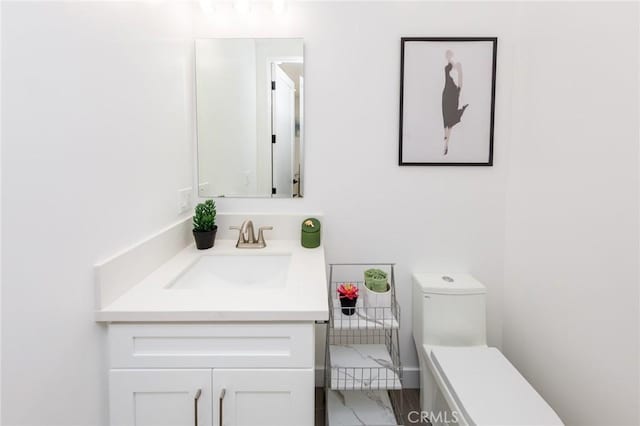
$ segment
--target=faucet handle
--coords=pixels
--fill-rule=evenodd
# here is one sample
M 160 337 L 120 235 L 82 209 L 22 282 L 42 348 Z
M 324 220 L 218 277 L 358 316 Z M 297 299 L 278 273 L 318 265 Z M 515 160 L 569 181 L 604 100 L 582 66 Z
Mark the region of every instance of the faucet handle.
M 259 230 L 257 243 L 261 245 L 266 246 L 266 241 L 265 243 L 263 231 L 268 230 L 273 230 L 273 226 L 261 226 L 263 227 L 259 227 Z
M 238 242 L 238 243 L 243 242 L 247 242 L 245 241 L 244 240 L 244 236 L 242 232 L 242 227 L 240 226 L 231 226 L 230 225 L 229 230 L 235 230 L 239 231 Z

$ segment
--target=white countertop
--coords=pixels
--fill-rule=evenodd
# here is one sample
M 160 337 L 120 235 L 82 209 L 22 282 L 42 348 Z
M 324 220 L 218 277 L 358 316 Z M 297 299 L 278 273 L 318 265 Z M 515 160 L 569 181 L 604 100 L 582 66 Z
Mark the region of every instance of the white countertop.
M 328 304 L 326 270 L 323 247 L 308 249 L 301 247 L 300 242 L 291 240 L 269 240 L 264 249 L 236 249 L 234 240 L 216 240 L 215 247 L 207 250 L 197 250 L 194 245 L 190 245 L 104 308 L 96 311 L 96 320 L 104 322 L 247 321 L 311 321 L 328 319 Z M 229 255 L 248 256 L 291 254 L 291 261 L 284 287 L 249 291 L 243 288 L 201 289 L 184 289 L 168 288 L 177 278 L 203 255 Z

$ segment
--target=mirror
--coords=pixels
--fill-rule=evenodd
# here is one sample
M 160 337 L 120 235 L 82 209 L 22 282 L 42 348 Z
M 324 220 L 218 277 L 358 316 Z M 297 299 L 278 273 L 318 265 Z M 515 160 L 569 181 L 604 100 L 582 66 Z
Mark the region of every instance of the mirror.
M 198 192 L 201 197 L 249 197 L 298 198 L 303 196 L 304 74 L 303 39 L 200 39 L 195 41 L 198 172 Z

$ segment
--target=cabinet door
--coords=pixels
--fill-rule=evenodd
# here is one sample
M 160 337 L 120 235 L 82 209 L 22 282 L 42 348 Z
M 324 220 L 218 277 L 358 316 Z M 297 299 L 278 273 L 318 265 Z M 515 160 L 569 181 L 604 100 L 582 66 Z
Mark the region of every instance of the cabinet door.
M 277 369 L 213 369 L 214 426 L 314 426 L 314 369 L 295 370 Z
M 110 425 L 115 426 L 211 426 L 212 420 L 211 369 L 193 370 L 188 369 L 178 370 L 139 370 L 125 369 L 123 370 L 110 370 Z

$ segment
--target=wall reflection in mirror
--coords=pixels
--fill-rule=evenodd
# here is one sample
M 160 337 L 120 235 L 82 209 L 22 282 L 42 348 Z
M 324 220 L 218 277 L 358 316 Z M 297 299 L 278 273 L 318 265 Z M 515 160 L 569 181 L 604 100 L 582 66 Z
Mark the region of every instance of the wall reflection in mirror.
M 279 198 L 302 197 L 304 185 L 303 169 L 304 125 L 304 64 L 302 39 L 200 39 L 195 41 L 199 196 L 204 197 L 270 197 Z

